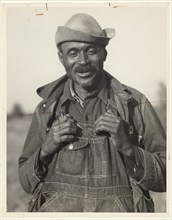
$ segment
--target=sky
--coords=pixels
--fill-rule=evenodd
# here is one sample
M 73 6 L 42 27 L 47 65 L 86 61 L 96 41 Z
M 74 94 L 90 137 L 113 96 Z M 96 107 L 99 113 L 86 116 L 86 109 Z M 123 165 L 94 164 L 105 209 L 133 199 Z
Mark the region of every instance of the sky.
M 167 84 L 168 65 L 167 61 L 168 49 L 168 7 L 167 3 L 137 4 L 129 4 L 124 3 L 119 5 L 111 4 L 82 4 L 64 5 L 56 4 L 21 4 L 13 5 L 6 7 L 6 56 L 7 98 L 7 110 L 9 113 L 15 103 L 20 103 L 26 113 L 33 112 L 35 107 L 41 100 L 36 93 L 36 89 L 41 86 L 55 80 L 66 73 L 58 59 L 57 50 L 55 43 L 55 34 L 57 27 L 63 25 L 73 14 L 82 12 L 92 15 L 99 23 L 102 28 L 115 28 L 116 32 L 116 36 L 112 39 L 107 47 L 108 55 L 104 67 L 105 70 L 115 77 L 122 83 L 133 87 L 146 95 L 151 102 L 155 104 L 162 101 L 158 95 L 160 82 Z

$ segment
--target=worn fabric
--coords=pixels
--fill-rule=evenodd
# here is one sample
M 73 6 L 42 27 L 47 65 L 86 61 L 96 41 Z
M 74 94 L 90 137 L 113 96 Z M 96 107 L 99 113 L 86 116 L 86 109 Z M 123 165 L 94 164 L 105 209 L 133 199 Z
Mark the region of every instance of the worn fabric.
M 107 87 L 104 87 L 105 91 L 103 93 L 107 99 L 101 99 L 100 90 L 94 102 L 94 97 L 92 97 L 93 104 L 98 101 L 97 108 L 95 105 L 92 110 L 103 114 L 106 110 L 107 105 L 112 111 L 116 108 L 120 116 L 124 121 L 127 135 L 134 147 L 136 158 L 136 170 L 139 171 L 140 167 L 144 169 L 144 175 L 139 180 L 137 174 L 131 174 L 131 169 L 125 158 L 118 152 L 112 142 L 111 138 L 106 134 L 99 136 L 94 133 L 94 121 L 101 115 L 93 113 L 94 117 L 81 117 L 84 111 L 77 101 L 72 101 L 73 97 L 66 95 L 69 91 L 69 83 L 67 75 L 54 82 L 38 90 L 43 100 L 37 107 L 35 111 L 22 154 L 19 159 L 19 173 L 20 181 L 24 189 L 29 193 L 36 194 L 40 187 L 40 183 L 43 185 L 37 198 L 40 203 L 39 207 L 33 211 L 77 211 L 81 212 L 98 211 L 118 212 L 151 211 L 141 199 L 144 195 L 149 197 L 148 190 L 161 192 L 166 190 L 165 166 L 165 158 L 166 153 L 165 146 L 165 134 L 161 124 L 156 114 L 151 105 L 144 95 L 132 88 L 123 85 L 109 74 L 105 72 L 106 82 Z M 81 131 L 76 142 L 67 144 L 52 157 L 48 167 L 39 167 L 39 155 L 42 145 L 46 144 L 50 145 L 55 143 L 53 141 L 46 143 L 47 131 L 47 124 L 52 114 L 55 104 L 58 103 L 57 108 L 57 113 L 62 110 L 76 119 L 80 127 Z M 80 114 L 76 111 L 72 111 L 78 108 L 81 108 Z M 145 198 L 151 202 L 149 204 L 153 206 L 151 198 Z M 63 102 L 66 97 L 70 97 L 67 102 Z M 111 97 L 109 100 L 108 93 Z M 133 201 L 133 194 L 135 197 Z

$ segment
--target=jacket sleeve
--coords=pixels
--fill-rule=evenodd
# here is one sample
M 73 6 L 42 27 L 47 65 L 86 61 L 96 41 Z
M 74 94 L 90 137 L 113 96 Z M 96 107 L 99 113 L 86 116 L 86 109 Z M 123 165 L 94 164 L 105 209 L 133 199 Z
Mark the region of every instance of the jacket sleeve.
M 136 181 L 136 184 L 140 186 L 143 190 L 150 190 L 158 192 L 162 192 L 166 190 L 166 135 L 161 123 L 155 111 L 149 101 L 145 98 L 145 101 L 143 105 L 142 113 L 144 126 L 142 140 L 142 146 L 137 149 L 136 147 L 135 149 L 142 152 L 143 158 L 142 164 L 144 168 L 144 173 L 142 178 L 138 181 Z
M 33 117 L 29 130 L 25 143 L 22 153 L 19 159 L 19 176 L 20 182 L 25 191 L 29 193 L 33 193 L 36 187 L 42 180 L 41 176 L 38 175 L 36 171 L 38 168 L 39 158 L 39 154 L 41 147 L 43 143 L 42 127 L 41 126 L 39 117 L 40 117 L 38 110 L 38 106 L 33 115 Z

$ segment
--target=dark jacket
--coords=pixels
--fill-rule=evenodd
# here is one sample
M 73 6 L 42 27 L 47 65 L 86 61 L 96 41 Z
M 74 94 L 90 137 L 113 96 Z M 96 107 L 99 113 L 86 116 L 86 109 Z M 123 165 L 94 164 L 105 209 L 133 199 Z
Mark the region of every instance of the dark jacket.
M 122 85 L 117 79 L 113 78 L 110 74 L 106 73 L 108 80 L 110 80 L 110 84 L 114 94 L 114 98 L 117 104 L 118 110 L 122 119 L 128 123 L 133 122 L 136 132 L 134 137 L 131 137 L 131 141 L 142 151 L 144 160 L 144 177 L 138 182 L 131 178 L 132 185 L 140 188 L 144 191 L 150 190 L 158 192 L 162 192 L 166 190 L 166 150 L 165 133 L 158 117 L 150 103 L 145 96 L 136 90 L 130 87 Z M 24 147 L 22 154 L 19 159 L 19 175 L 20 181 L 24 189 L 29 193 L 33 193 L 39 184 L 43 179 L 37 175 L 35 171 L 40 149 L 46 139 L 47 133 L 46 135 L 47 122 L 52 112 L 56 100 L 58 100 L 62 94 L 64 85 L 67 79 L 66 75 L 49 84 L 38 89 L 37 92 L 43 99 L 36 108 Z M 47 172 L 51 172 L 50 168 Z

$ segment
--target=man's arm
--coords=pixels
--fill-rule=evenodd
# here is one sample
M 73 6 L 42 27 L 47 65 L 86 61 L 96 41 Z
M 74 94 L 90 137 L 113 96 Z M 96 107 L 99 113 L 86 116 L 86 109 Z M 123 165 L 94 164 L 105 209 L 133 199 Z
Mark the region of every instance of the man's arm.
M 123 122 L 121 118 L 108 112 L 101 116 L 96 122 L 96 132 L 103 131 L 103 130 L 109 132 L 114 140 L 114 144 L 119 152 L 124 156 L 125 160 L 126 170 L 129 176 L 130 176 L 136 180 L 136 184 L 140 185 L 144 190 L 165 191 L 166 185 L 165 170 L 166 172 L 166 150 L 165 133 L 158 117 L 153 108 L 146 98 L 144 103 L 143 101 L 141 113 L 143 118 L 143 125 L 142 146 L 135 146 L 128 138 L 125 132 Z M 142 119 L 137 118 L 138 121 Z
M 161 123 L 155 111 L 150 103 L 146 98 L 142 109 L 143 120 L 144 124 L 144 129 L 142 139 L 141 147 L 134 147 L 136 154 L 139 152 L 143 159 L 141 160 L 137 159 L 137 164 L 140 164 L 144 169 L 143 175 L 141 179 L 135 179 L 137 180 L 136 184 L 140 185 L 144 190 L 150 190 L 160 192 L 162 192 L 166 190 L 166 135 Z M 128 161 L 127 165 L 131 161 Z M 137 170 L 137 165 L 136 168 Z
M 33 118 L 27 136 L 22 153 L 19 159 L 19 177 L 21 185 L 22 185 L 26 192 L 31 193 L 33 193 L 35 188 L 42 180 L 43 179 L 40 179 L 36 173 L 36 170 L 38 162 L 41 147 L 43 143 L 43 138 L 41 125 L 39 117 L 38 106 L 33 114 Z
M 42 123 L 43 120 L 48 120 L 43 118 L 45 114 L 41 115 L 39 112 L 39 107 L 37 107 L 35 112 L 33 118 L 26 140 L 23 150 L 22 154 L 19 159 L 19 177 L 21 184 L 25 190 L 25 191 L 29 193 L 33 193 L 38 184 L 45 179 L 46 175 L 48 171 L 48 165 L 52 160 L 55 154 L 59 151 L 63 144 L 63 142 L 70 141 L 74 139 L 77 132 L 77 126 L 74 120 L 66 115 L 59 118 L 54 122 L 47 136 L 45 130 L 47 129 L 42 125 L 48 123 Z

